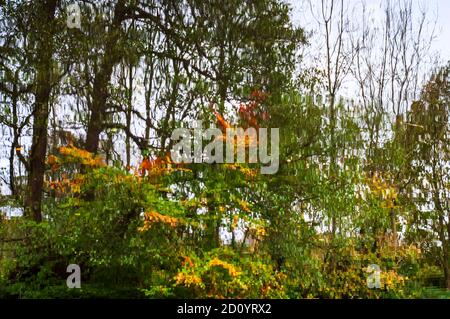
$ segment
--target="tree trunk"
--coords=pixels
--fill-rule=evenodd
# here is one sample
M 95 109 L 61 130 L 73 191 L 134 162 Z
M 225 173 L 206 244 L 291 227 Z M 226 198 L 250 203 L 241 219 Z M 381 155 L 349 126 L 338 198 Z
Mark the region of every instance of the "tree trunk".
M 14 161 L 16 148 L 18 147 L 18 139 L 19 139 L 17 126 L 18 127 L 17 103 L 18 94 L 17 91 L 17 87 L 16 82 L 17 78 L 16 76 L 13 86 L 13 92 L 11 100 L 13 117 L 13 122 L 14 126 L 12 130 L 13 140 L 10 148 L 9 165 L 9 170 L 10 188 L 12 197 L 14 198 L 17 196 L 15 184 L 15 176 Z
M 444 262 L 444 275 L 446 286 L 447 289 L 450 290 L 450 274 L 449 263 L 448 259 L 449 259 L 448 253 L 444 253 L 444 255 L 447 260 L 445 261 Z
M 125 0 L 119 0 L 116 5 L 114 11 L 114 19 L 110 31 L 107 35 L 104 54 L 100 65 L 100 69 L 96 72 L 94 82 L 91 112 L 87 130 L 86 141 L 86 150 L 95 154 L 98 151 L 100 135 L 104 127 L 104 118 L 103 116 L 106 110 L 106 103 L 108 95 L 108 88 L 114 65 L 119 62 L 120 56 L 116 49 L 117 42 L 120 36 L 120 27 L 125 15 Z
M 129 67 L 128 88 L 128 107 L 126 115 L 126 124 L 129 129 L 131 126 L 132 111 L 133 105 L 132 101 L 133 97 L 133 72 L 132 74 L 133 67 L 131 63 L 130 63 Z M 125 142 L 126 146 L 126 165 L 127 169 L 129 169 L 131 164 L 131 144 L 130 137 L 127 133 Z
M 15 178 L 14 162 L 15 150 L 16 146 L 14 140 L 10 148 L 9 165 L 9 180 L 11 193 L 12 197 L 16 197 Z M 15 141 L 15 136 L 14 139 Z
M 450 213 L 448 210 L 447 213 L 447 237 L 448 239 L 446 243 L 446 250 L 444 254 L 444 255 L 446 259 L 446 263 L 444 267 L 444 269 L 446 269 L 447 276 L 446 277 L 446 286 L 449 291 L 450 289 Z
M 33 127 L 33 134 L 32 143 L 29 161 L 28 192 L 28 196 L 26 202 L 26 215 L 34 220 L 38 222 L 42 220 L 41 207 L 42 196 L 45 168 L 45 160 L 47 144 L 47 129 L 49 109 L 49 101 L 51 90 L 52 62 L 53 42 L 51 30 L 57 4 L 57 0 L 43 0 L 38 4 L 40 11 L 40 16 L 43 22 L 43 29 L 38 31 L 37 45 L 39 54 L 37 67 Z

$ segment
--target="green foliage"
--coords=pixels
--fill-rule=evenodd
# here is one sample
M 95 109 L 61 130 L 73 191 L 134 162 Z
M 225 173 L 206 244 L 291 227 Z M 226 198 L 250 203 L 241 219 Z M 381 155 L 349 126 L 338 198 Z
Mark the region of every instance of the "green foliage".
M 0 198 L 1 207 L 25 205 L 36 214 L 8 218 L 0 213 L 0 298 L 427 298 L 449 298 L 450 273 L 449 211 L 450 207 L 449 66 L 439 69 L 424 87 L 418 100 L 403 114 L 396 114 L 395 121 L 374 101 L 363 105 L 347 105 L 332 95 L 332 102 L 313 99 L 310 95 L 320 95 L 332 81 L 321 67 L 304 70 L 296 77 L 298 47 L 306 42 L 303 30 L 292 24 L 289 6 L 278 0 L 243 1 L 196 0 L 188 1 L 157 1 L 149 7 L 138 1 L 111 1 L 111 7 L 100 1 L 98 7 L 108 11 L 89 20 L 90 4 L 82 4 L 82 29 L 66 29 L 66 10 L 60 10 L 39 29 L 41 17 L 29 2 L 11 1 L 0 12 L 3 19 L 0 49 L 1 98 L 0 123 L 14 133 L 10 154 L 11 189 L 17 186 L 11 199 Z M 279 169 L 274 175 L 259 175 L 261 163 L 176 164 L 170 158 L 172 129 L 188 126 L 195 120 L 202 120 L 204 125 L 280 128 Z M 81 269 L 81 289 L 66 288 L 68 264 L 78 264 Z M 379 266 L 379 288 L 368 287 L 369 267 Z M 31 152 L 25 153 L 21 138 L 34 125 Z M 82 126 L 86 127 L 86 142 L 76 135 Z M 33 175 L 25 189 L 18 180 Z M 27 195 L 43 195 L 28 203 Z M 52 50 L 39 50 L 52 41 Z M 29 176 L 13 176 L 25 169 Z M 137 158 L 142 163 L 131 167 Z

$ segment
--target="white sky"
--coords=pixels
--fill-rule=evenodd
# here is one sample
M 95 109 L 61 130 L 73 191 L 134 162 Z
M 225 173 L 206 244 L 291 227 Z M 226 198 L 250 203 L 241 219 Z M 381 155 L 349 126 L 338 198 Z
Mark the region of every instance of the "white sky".
M 433 48 L 441 54 L 441 58 L 445 61 L 450 60 L 450 0 L 427 0 L 433 3 L 436 3 L 438 14 L 438 26 L 439 30 L 437 39 L 433 46 Z
M 450 60 L 450 0 L 412 0 L 414 5 L 421 8 L 426 7 L 432 20 L 436 20 L 436 38 L 431 48 L 431 52 L 437 52 L 442 63 L 445 63 Z M 293 14 L 292 18 L 295 24 L 310 30 L 314 28 L 314 22 L 309 13 L 309 0 L 285 0 L 293 6 Z M 378 8 L 388 0 L 366 0 L 366 4 L 371 8 Z M 343 0 L 350 7 L 355 5 L 364 1 L 364 0 Z M 311 0 L 313 3 L 318 4 L 320 0 Z M 351 18 L 358 19 L 359 17 L 355 16 Z

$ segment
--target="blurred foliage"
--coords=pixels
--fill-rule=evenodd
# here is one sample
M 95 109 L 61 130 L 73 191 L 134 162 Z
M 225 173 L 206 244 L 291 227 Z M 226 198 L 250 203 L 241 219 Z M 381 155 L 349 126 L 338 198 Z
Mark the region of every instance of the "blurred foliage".
M 319 165 L 325 166 L 327 160 L 299 161 L 287 154 L 292 146 L 289 140 L 291 134 L 310 144 L 309 149 L 301 152 L 312 152 L 320 146 L 323 138 L 311 131 L 307 123 L 315 118 L 320 123 L 320 109 L 310 105 L 311 114 L 303 112 L 301 101 L 290 112 L 283 113 L 286 128 L 290 121 L 304 121 L 305 127 L 299 131 L 284 132 L 281 146 L 282 158 L 292 159 L 281 164 L 279 174 L 259 176 L 257 164 L 174 164 L 167 158 L 144 159 L 141 165 L 129 171 L 119 167 L 106 165 L 102 159 L 72 145 L 65 146 L 47 158 L 47 196 L 44 205 L 45 220 L 39 224 L 24 218 L 3 218 L 0 224 L 1 252 L 0 277 L 1 283 L 0 296 L 12 298 L 302 298 L 393 298 L 446 296 L 423 287 L 437 283 L 432 279 L 442 280 L 442 272 L 435 266 L 426 263 L 419 248 L 405 242 L 394 243 L 385 230 L 389 225 L 389 212 L 398 196 L 394 187 L 381 174 L 367 178 L 350 158 L 333 183 L 327 178 L 327 169 L 318 170 Z M 342 232 L 334 236 L 330 232 L 318 230 L 327 228 L 319 212 L 331 208 L 339 207 Z M 82 289 L 65 288 L 67 264 L 79 264 L 82 270 Z M 368 268 L 373 263 L 381 268 L 379 289 L 370 289 L 367 284 Z M 350 122 L 348 129 L 342 133 L 342 139 L 352 140 L 357 133 Z M 319 216 L 307 213 L 309 207 L 314 207 Z M 353 224 L 345 225 L 344 220 L 352 220 Z
M 450 212 L 449 65 L 435 72 L 407 113 L 391 115 L 333 98 L 333 102 L 315 98 L 323 93 L 328 81 L 324 69 L 299 69 L 300 46 L 307 44 L 304 31 L 291 22 L 289 5 L 277 0 L 244 1 L 194 0 L 172 1 L 99 1 L 98 8 L 106 11 L 90 20 L 83 14 L 82 29 L 67 29 L 65 12 L 59 8 L 45 35 L 54 41 L 54 53 L 39 49 L 33 40 L 42 36 L 33 30 L 43 22 L 30 1 L 11 1 L 1 8 L 3 38 L 0 42 L 1 100 L 0 123 L 15 135 L 10 151 L 11 197 L 0 197 L 0 298 L 426 298 L 449 298 L 450 276 Z M 226 141 L 225 128 L 279 128 L 279 170 L 274 174 L 259 174 L 263 163 L 174 163 L 168 154 L 173 142 L 170 138 L 174 128 L 188 126 L 196 120 L 223 130 L 219 140 Z M 31 125 L 50 142 L 41 143 L 39 156 L 26 155 L 20 140 Z M 36 216 L 7 217 L 1 209 L 24 206 L 24 199 L 31 194 L 43 194 L 32 206 Z M 36 69 L 49 70 L 36 64 L 43 52 L 55 70 L 49 71 L 48 87 L 39 87 Z M 81 269 L 81 289 L 68 289 L 66 284 L 68 264 L 78 264 Z M 45 103 L 32 103 L 34 86 L 43 88 L 48 98 Z M 25 181 L 30 162 L 41 168 L 40 177 Z M 34 119 L 36 105 L 43 107 L 41 127 Z M 379 275 L 379 287 L 371 288 L 367 280 Z M 251 137 L 230 143 L 249 147 Z M 92 9 L 88 1 L 80 6 L 86 14 Z M 42 139 L 35 134 L 31 150 Z M 134 168 L 131 159 L 140 159 Z M 373 264 L 380 272 L 371 273 Z

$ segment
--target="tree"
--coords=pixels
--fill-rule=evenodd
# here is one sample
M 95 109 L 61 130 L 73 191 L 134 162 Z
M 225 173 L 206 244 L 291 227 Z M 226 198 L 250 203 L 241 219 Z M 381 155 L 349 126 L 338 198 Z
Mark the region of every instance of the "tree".
M 33 138 L 30 152 L 28 184 L 27 207 L 27 214 L 36 221 L 42 221 L 41 206 L 45 169 L 45 162 L 47 147 L 47 130 L 49 111 L 49 106 L 50 96 L 53 84 L 52 79 L 54 43 L 53 35 L 55 31 L 55 14 L 58 0 L 44 0 L 36 3 L 33 22 L 36 27 L 37 32 L 32 34 L 31 41 L 35 43 L 36 48 L 35 65 L 36 71 L 33 115 Z
M 22 175 L 22 170 L 29 171 L 29 164 L 24 154 L 24 146 L 20 143 L 24 131 L 29 127 L 31 119 L 33 115 L 28 105 L 32 97 L 33 89 L 33 85 L 32 76 L 33 70 L 29 67 L 32 61 L 32 49 L 30 45 L 27 45 L 31 26 L 27 24 L 30 7 L 13 2 L 2 7 L 2 31 L 3 39 L 0 49 L 0 68 L 2 76 L 2 81 L 0 84 L 0 90 L 2 98 L 2 105 L 0 113 L 0 123 L 10 129 L 9 139 L 10 143 L 9 148 L 9 185 L 12 196 L 19 199 L 23 192 L 23 186 L 16 179 L 16 174 Z
M 420 229 L 424 230 L 440 243 L 436 248 L 438 252 L 438 260 L 444 274 L 446 286 L 450 289 L 450 196 L 449 189 L 450 173 L 449 166 L 450 160 L 449 139 L 450 89 L 449 80 L 450 64 L 436 71 L 424 86 L 419 100 L 413 103 L 411 111 L 408 115 L 407 127 L 405 131 L 405 146 L 408 152 L 408 169 L 410 174 L 414 176 L 414 183 L 409 187 L 411 199 L 415 204 L 416 213 L 410 221 L 412 230 L 416 227 L 417 236 L 421 234 Z

